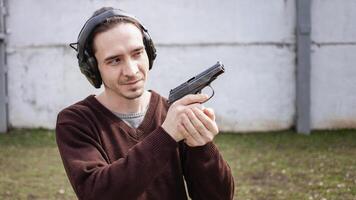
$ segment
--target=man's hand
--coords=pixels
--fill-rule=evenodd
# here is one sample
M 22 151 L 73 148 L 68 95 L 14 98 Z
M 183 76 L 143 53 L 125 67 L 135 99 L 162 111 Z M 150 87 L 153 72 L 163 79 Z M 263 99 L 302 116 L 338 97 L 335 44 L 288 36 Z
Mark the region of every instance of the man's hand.
M 186 144 L 193 147 L 198 146 L 203 146 L 209 142 L 213 141 L 214 137 L 219 133 L 218 127 L 215 121 L 215 115 L 212 109 L 208 108 L 200 108 L 194 107 L 187 111 L 187 117 L 184 117 L 182 125 L 179 125 L 179 129 L 184 136 Z
M 162 128 L 174 139 L 178 142 L 179 141 L 185 138 L 185 142 L 190 146 L 201 146 L 213 140 L 213 139 L 218 133 L 218 128 L 215 122 L 215 116 L 213 110 L 208 108 L 205 108 L 200 104 L 208 99 L 208 96 L 203 94 L 198 94 L 196 95 L 188 95 L 177 101 L 173 103 L 167 113 L 167 116 L 165 120 L 162 125 Z

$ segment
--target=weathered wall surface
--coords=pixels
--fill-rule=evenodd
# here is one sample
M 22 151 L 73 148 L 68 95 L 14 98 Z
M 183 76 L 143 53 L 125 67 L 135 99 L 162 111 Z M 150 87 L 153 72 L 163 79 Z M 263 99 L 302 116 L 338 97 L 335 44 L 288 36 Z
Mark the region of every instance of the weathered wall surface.
M 90 94 L 99 92 L 90 86 L 78 69 L 74 51 L 68 47 L 68 43 L 75 41 L 81 27 L 94 10 L 102 6 L 112 6 L 121 8 L 135 15 L 144 22 L 157 46 L 158 56 L 153 69 L 150 73 L 148 88 L 155 90 L 166 96 L 171 89 L 219 60 L 225 64 L 227 72 L 212 84 L 217 94 L 207 104 L 215 109 L 222 130 L 250 131 L 267 130 L 277 130 L 289 128 L 294 124 L 295 108 L 295 0 L 275 0 L 266 2 L 261 0 L 236 0 L 221 1 L 215 0 L 151 1 L 136 0 L 126 1 L 78 0 L 74 1 L 66 0 L 59 1 L 49 0 L 19 0 L 9 2 L 9 10 L 8 27 L 10 31 L 8 42 L 9 92 L 10 106 L 9 114 L 11 125 L 17 127 L 41 127 L 54 128 L 57 112 Z M 356 60 L 352 52 L 356 52 L 356 26 L 351 20 L 355 19 L 356 7 L 353 0 L 343 1 L 313 1 L 313 29 L 312 82 L 312 120 L 314 128 L 333 128 L 336 122 L 343 121 L 336 127 L 348 127 L 355 124 L 356 108 L 355 95 L 351 93 L 355 90 L 356 73 L 355 68 Z M 328 24 L 324 21 L 327 16 Z
M 312 39 L 314 43 L 312 46 L 312 61 L 311 80 L 312 88 L 311 107 L 312 127 L 319 129 L 352 128 L 356 128 L 356 24 L 354 20 L 356 17 L 356 1 L 350 0 L 339 1 L 333 0 L 312 0 Z

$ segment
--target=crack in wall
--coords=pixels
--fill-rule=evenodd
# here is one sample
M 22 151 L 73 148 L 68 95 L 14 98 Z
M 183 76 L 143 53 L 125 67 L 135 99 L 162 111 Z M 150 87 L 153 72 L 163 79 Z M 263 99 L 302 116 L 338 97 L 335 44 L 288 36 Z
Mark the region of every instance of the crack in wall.
M 156 43 L 155 45 L 158 47 L 169 47 L 167 48 L 173 47 L 171 48 L 178 47 L 204 47 L 229 46 L 245 47 L 252 46 L 274 46 L 282 48 L 285 47 L 295 47 L 297 43 L 293 42 L 228 42 L 230 43 L 224 42 L 214 42 L 210 43 Z M 38 45 L 32 45 L 16 46 L 12 46 L 8 47 L 8 49 L 17 50 L 36 49 L 51 48 L 70 48 L 69 45 L 65 44 L 42 44 Z M 351 41 L 349 42 L 320 42 L 312 41 L 311 44 L 319 47 L 326 46 L 356 46 L 356 40 L 355 42 Z
M 231 42 L 227 43 L 223 42 L 213 42 L 211 43 L 155 43 L 155 46 L 160 47 L 200 47 L 221 46 L 267 46 L 288 47 L 295 46 L 295 43 L 281 42 L 245 42 L 247 43 L 241 42 Z M 9 49 L 17 50 L 22 49 L 20 50 L 33 49 L 54 48 L 70 48 L 69 45 L 65 44 L 40 44 L 38 45 L 34 45 L 14 46 L 10 46 Z

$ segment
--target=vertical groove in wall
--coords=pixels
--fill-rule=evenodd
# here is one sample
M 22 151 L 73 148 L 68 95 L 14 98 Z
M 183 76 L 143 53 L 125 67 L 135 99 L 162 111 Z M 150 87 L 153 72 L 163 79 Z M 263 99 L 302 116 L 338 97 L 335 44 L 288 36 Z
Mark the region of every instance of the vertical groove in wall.
M 297 0 L 297 38 L 297 75 L 296 82 L 297 80 L 296 88 L 296 104 L 297 114 L 296 123 L 297 133 L 310 134 L 310 119 L 311 121 L 310 112 L 310 67 L 311 63 L 310 58 L 310 50 L 311 40 L 310 36 L 311 32 L 311 4 L 310 0 Z
M 8 105 L 7 78 L 6 57 L 6 29 L 5 18 L 7 13 L 6 4 L 6 0 L 0 0 L 0 133 L 6 132 L 8 129 Z

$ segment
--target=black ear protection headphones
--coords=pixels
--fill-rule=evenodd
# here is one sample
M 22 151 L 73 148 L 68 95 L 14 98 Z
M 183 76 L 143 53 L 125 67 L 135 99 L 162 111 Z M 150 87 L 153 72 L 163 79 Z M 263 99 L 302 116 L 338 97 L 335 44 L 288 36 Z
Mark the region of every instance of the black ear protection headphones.
M 135 17 L 119 9 L 110 8 L 110 9 L 103 12 L 97 15 L 91 17 L 84 25 L 80 32 L 76 43 L 71 43 L 70 45 L 77 53 L 78 63 L 81 71 L 95 88 L 100 88 L 102 81 L 95 56 L 90 53 L 88 45 L 89 40 L 94 29 L 99 25 L 104 22 L 109 18 L 117 16 L 130 18 L 138 22 L 143 33 L 143 40 L 145 47 L 149 60 L 149 69 L 151 69 L 154 61 L 156 57 L 156 50 L 153 42 L 147 30 L 139 20 Z

